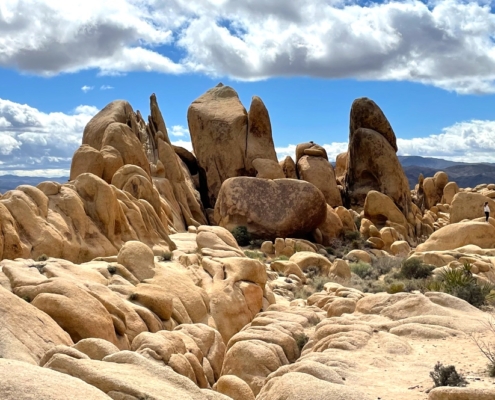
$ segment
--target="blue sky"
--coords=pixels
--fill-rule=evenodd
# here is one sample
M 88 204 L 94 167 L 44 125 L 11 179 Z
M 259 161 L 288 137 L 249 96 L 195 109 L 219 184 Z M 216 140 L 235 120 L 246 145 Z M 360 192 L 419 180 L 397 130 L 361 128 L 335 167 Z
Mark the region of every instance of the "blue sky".
M 188 147 L 186 110 L 192 101 L 219 82 L 235 87 L 246 109 L 253 95 L 261 96 L 270 113 L 278 156 L 293 155 L 296 143 L 312 140 L 326 147 L 330 157 L 346 150 L 350 107 L 355 98 L 366 96 L 378 103 L 390 121 L 398 138 L 399 154 L 435 157 L 472 162 L 495 162 L 495 46 L 494 41 L 495 17 L 488 2 L 438 1 L 427 3 L 417 1 L 359 2 L 332 0 L 198 0 L 194 2 L 183 0 L 72 0 L 1 0 L 0 5 L 0 173 L 53 176 L 67 174 L 72 154 L 80 144 L 84 126 L 94 114 L 112 100 L 125 99 L 144 114 L 148 114 L 150 93 L 156 94 L 173 141 Z

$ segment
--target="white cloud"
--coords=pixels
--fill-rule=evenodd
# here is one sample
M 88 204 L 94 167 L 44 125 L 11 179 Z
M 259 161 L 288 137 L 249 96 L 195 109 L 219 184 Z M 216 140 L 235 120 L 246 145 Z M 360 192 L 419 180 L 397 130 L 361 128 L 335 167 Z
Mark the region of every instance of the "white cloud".
M 110 90 L 115 88 L 109 85 L 102 85 L 100 88 L 100 90 Z
M 81 87 L 81 90 L 85 93 L 86 93 L 94 89 L 94 87 L 92 86 L 83 85 L 85 86 Z
M 495 151 L 495 121 L 491 120 L 472 120 L 454 124 L 454 125 L 444 128 L 441 133 L 422 137 L 405 139 L 397 138 L 398 148 L 398 155 L 410 155 L 439 158 L 460 162 L 477 163 L 484 162 L 493 163 Z M 334 143 L 321 145 L 326 149 L 330 161 L 335 161 L 337 155 L 348 150 L 348 142 L 332 142 Z M 287 156 L 291 156 L 295 161 L 295 155 L 296 145 L 290 144 L 286 147 L 276 147 L 276 152 L 279 160 L 283 160 Z
M 4 173 L 10 173 L 14 170 L 24 170 L 69 169 L 73 153 L 80 146 L 82 139 L 82 133 L 87 122 L 97 113 L 98 109 L 92 106 L 79 106 L 69 114 L 59 112 L 45 113 L 27 105 L 13 102 L 8 100 L 0 99 L 0 121 L 4 121 L 0 126 L 0 159 Z
M 189 130 L 186 128 L 180 125 L 174 125 L 168 132 L 171 136 L 182 137 L 190 137 Z
M 98 69 L 102 75 L 112 75 L 135 71 L 152 71 L 174 74 L 195 72 L 246 80 L 255 80 L 278 76 L 306 76 L 332 78 L 354 78 L 368 80 L 401 80 L 424 83 L 460 93 L 480 93 L 495 92 L 495 43 L 492 37 L 495 27 L 495 17 L 486 1 L 441 0 L 427 3 L 417 0 L 360 3 L 341 0 L 242 0 L 116 0 L 112 1 L 90 0 L 5 0 L 0 3 L 0 66 L 39 74 L 50 75 L 92 68 Z
M 176 146 L 182 147 L 190 151 L 191 152 L 193 152 L 192 141 L 178 140 L 176 141 L 171 141 L 172 144 Z

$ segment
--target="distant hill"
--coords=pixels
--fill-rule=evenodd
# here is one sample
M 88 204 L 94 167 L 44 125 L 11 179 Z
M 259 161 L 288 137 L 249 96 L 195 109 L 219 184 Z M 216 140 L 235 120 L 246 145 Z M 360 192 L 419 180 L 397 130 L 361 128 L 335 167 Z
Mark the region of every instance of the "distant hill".
M 55 177 L 57 178 L 49 177 L 38 177 L 22 176 L 8 175 L 4 175 L 0 177 L 0 193 L 4 193 L 9 190 L 15 189 L 17 186 L 24 185 L 28 185 L 35 186 L 42 182 L 47 181 L 53 181 L 61 183 L 66 183 L 70 177 Z
M 422 173 L 424 177 L 432 177 L 437 171 L 443 171 L 447 173 L 449 177 L 449 181 L 455 181 L 460 188 L 473 187 L 483 183 L 495 183 L 495 164 L 491 163 L 472 163 L 456 162 L 434 158 L 428 158 L 416 156 L 399 156 L 399 160 L 402 165 L 409 182 L 410 188 L 413 189 L 418 181 L 419 174 Z

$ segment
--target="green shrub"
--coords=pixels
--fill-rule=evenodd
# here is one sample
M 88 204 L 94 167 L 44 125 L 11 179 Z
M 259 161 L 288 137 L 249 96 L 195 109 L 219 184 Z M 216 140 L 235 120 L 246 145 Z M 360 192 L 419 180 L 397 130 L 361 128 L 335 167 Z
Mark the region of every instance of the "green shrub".
M 435 267 L 425 264 L 420 260 L 416 258 L 410 258 L 403 262 L 401 267 L 400 272 L 403 277 L 407 279 L 423 279 L 429 277 Z
M 294 338 L 299 349 L 299 351 L 301 351 L 309 340 L 309 337 L 304 333 L 300 334 L 296 334 Z
M 239 246 L 247 246 L 250 244 L 251 238 L 246 226 L 238 226 L 232 230 L 232 234 L 236 240 Z
M 387 288 L 387 293 L 392 294 L 393 294 L 406 291 L 406 287 L 404 283 L 404 282 L 397 281 L 390 284 Z
M 295 291 L 294 293 L 294 297 L 297 299 L 303 299 L 305 300 L 313 294 L 314 294 L 314 292 L 311 288 L 307 286 L 303 286 Z
M 354 273 L 360 277 L 360 278 L 365 279 L 371 278 L 373 274 L 373 267 L 369 264 L 365 262 L 361 261 L 360 261 L 356 263 L 351 263 L 350 266 L 351 272 Z
M 281 261 L 288 261 L 289 259 L 290 258 L 284 255 L 281 255 L 277 257 L 274 261 L 278 260 Z
M 347 241 L 352 241 L 361 239 L 361 236 L 359 231 L 345 231 L 344 234 L 344 239 Z
M 49 257 L 45 254 L 43 254 L 39 256 L 36 261 L 47 261 Z
M 173 257 L 173 253 L 169 251 L 165 251 L 161 254 L 160 259 L 160 261 L 170 261 L 172 258 Z
M 433 371 L 430 372 L 430 377 L 434 380 L 435 387 L 446 386 L 457 387 L 461 387 L 466 386 L 467 383 L 464 377 L 456 371 L 455 366 L 451 365 L 447 366 L 443 366 L 439 361 L 435 366 Z
M 248 258 L 262 260 L 265 258 L 265 254 L 259 251 L 247 250 L 243 252 Z
M 331 282 L 331 279 L 327 277 L 321 276 L 316 276 L 312 278 L 312 281 L 311 286 L 313 286 L 315 288 L 316 292 L 319 292 L 323 290 L 326 283 Z

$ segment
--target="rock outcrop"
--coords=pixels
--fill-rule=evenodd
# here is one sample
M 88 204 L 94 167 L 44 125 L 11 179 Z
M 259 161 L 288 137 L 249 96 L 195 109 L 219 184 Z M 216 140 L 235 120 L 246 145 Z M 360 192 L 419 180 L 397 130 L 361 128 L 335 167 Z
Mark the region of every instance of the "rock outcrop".
M 219 194 L 215 210 L 215 218 L 219 225 L 229 230 L 233 229 L 237 226 L 246 226 L 249 232 L 255 237 L 272 240 L 278 237 L 295 237 L 307 235 L 314 230 L 326 219 L 326 202 L 324 196 L 314 185 L 301 181 L 283 179 L 267 180 L 245 177 L 238 177 L 225 181 Z

